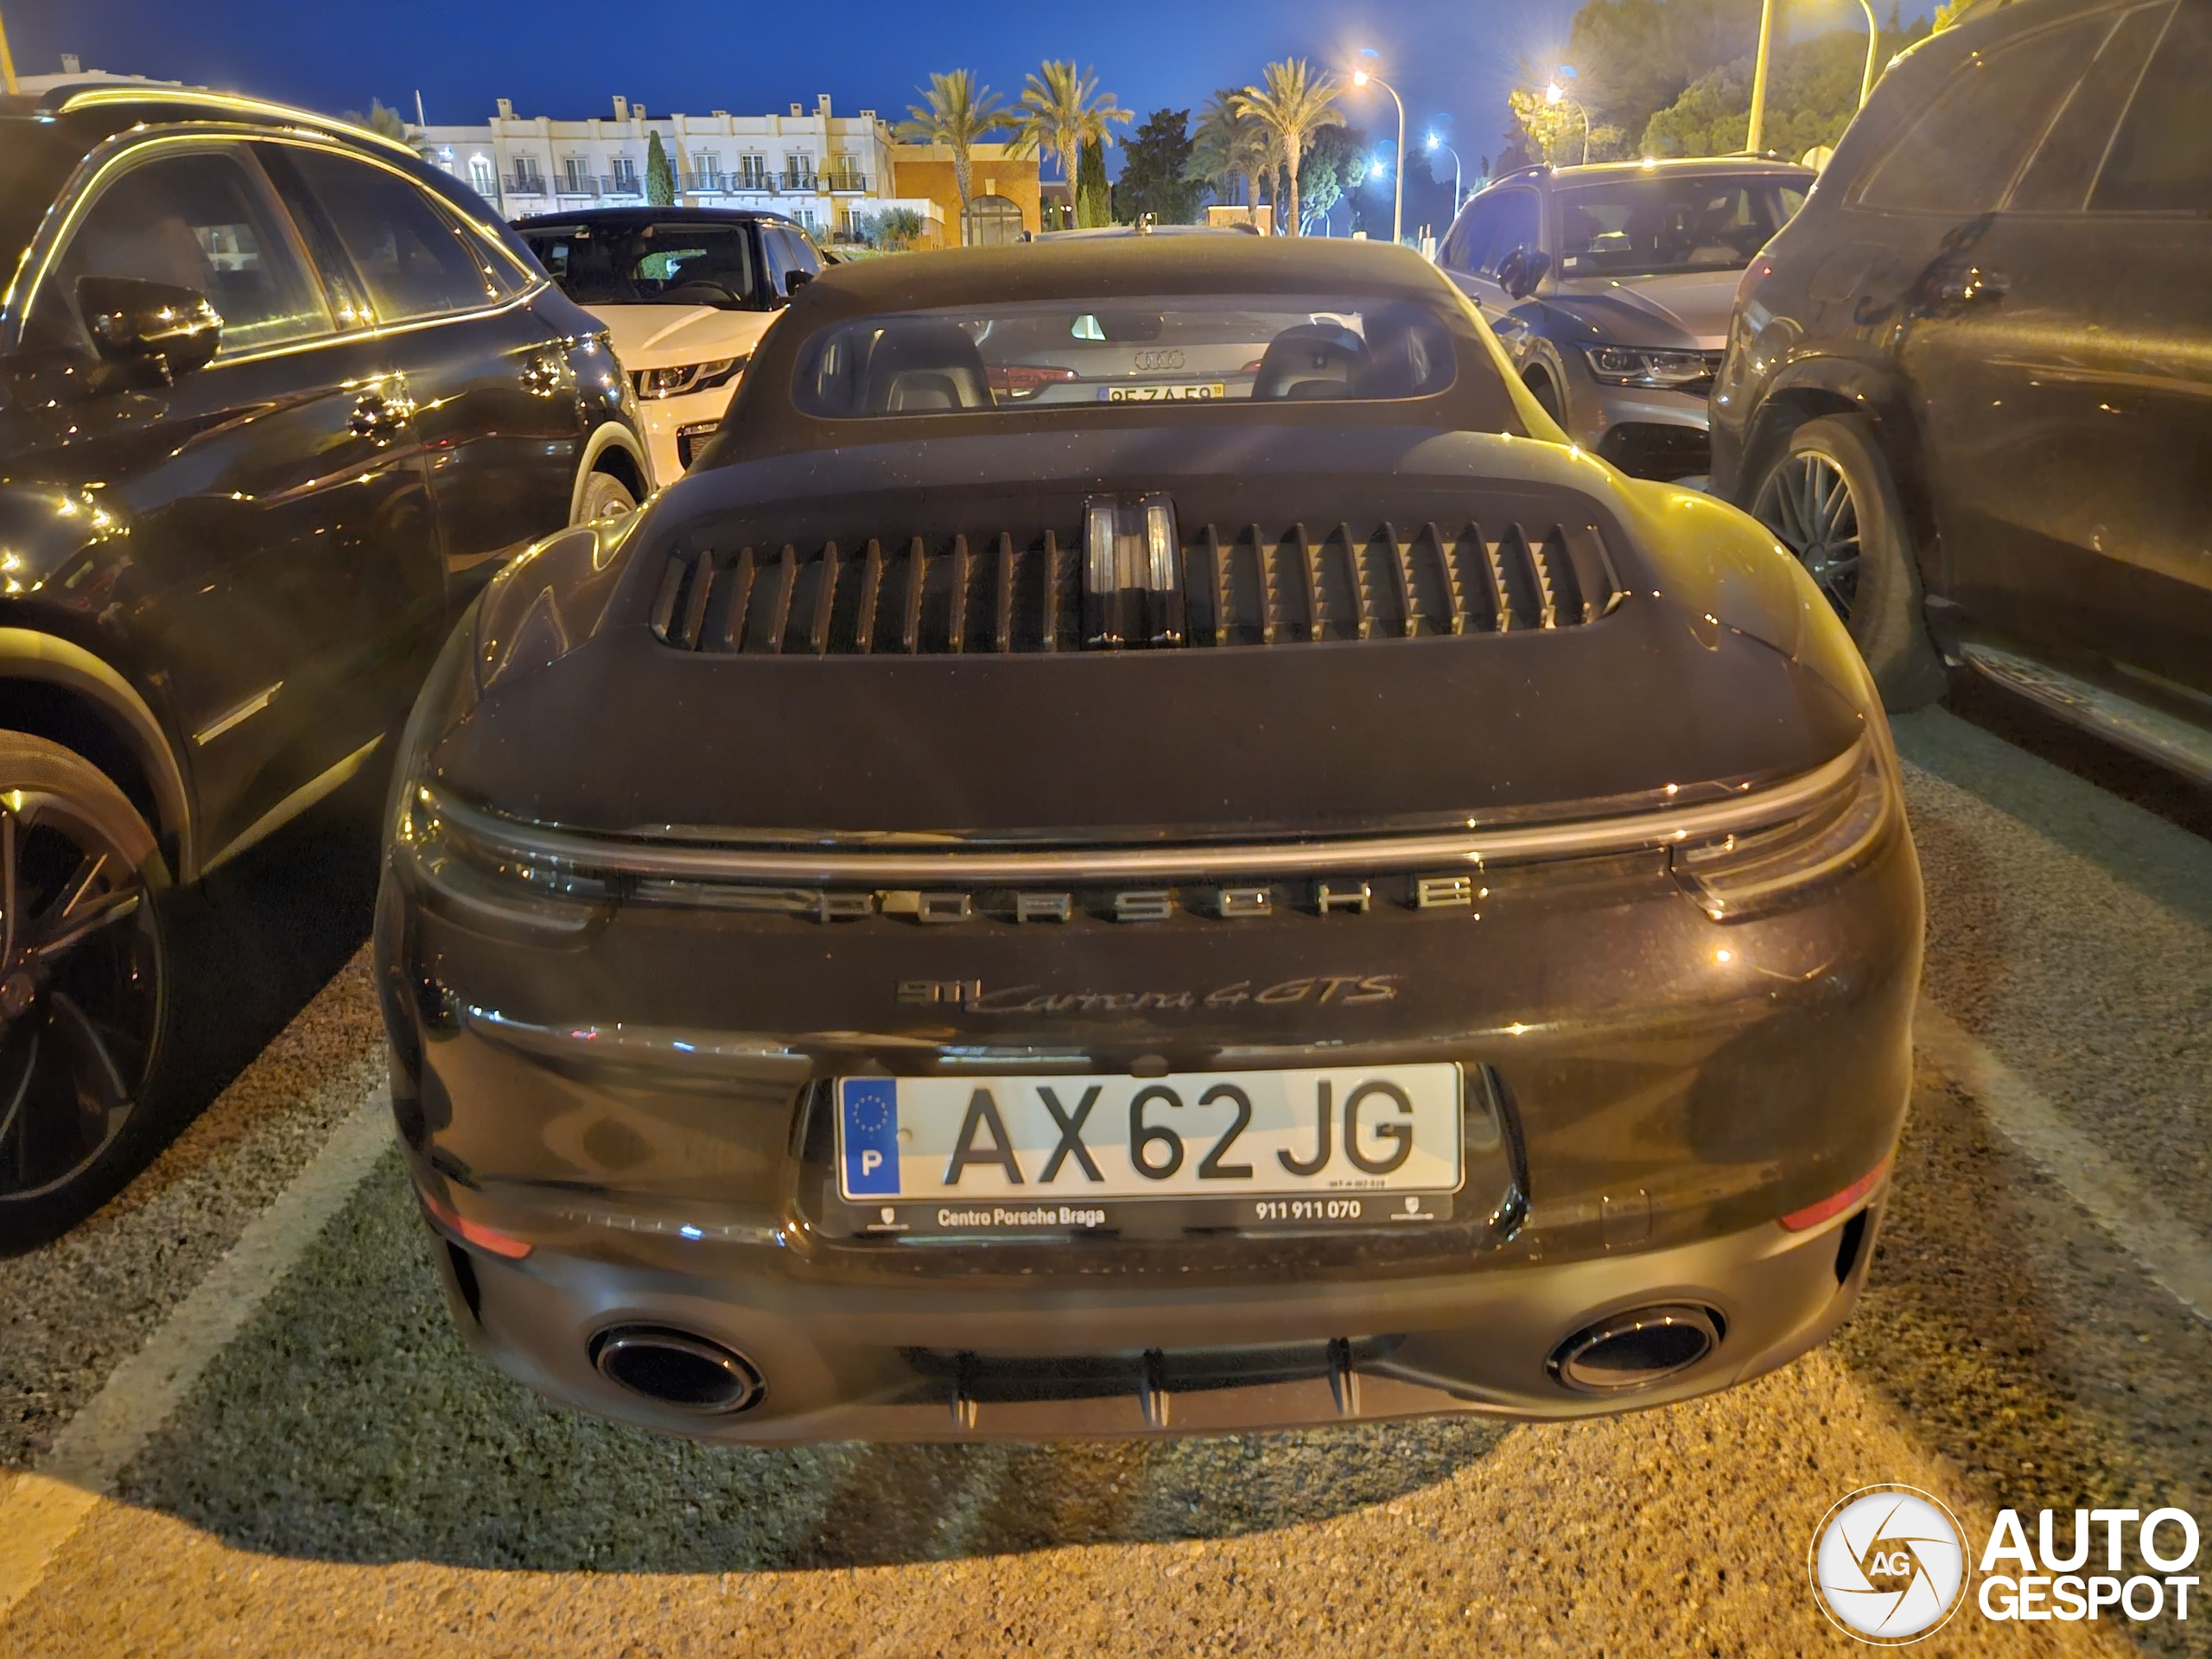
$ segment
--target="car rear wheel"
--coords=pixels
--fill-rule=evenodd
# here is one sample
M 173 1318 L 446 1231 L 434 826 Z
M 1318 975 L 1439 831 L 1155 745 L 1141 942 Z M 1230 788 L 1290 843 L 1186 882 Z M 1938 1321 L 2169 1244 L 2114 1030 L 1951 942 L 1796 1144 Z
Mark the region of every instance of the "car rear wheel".
M 1524 376 L 1524 384 L 1548 416 L 1565 431 L 1567 419 L 1564 400 L 1556 384 L 1549 374 L 1541 370 L 1535 370 Z
M 1803 564 L 1859 645 L 1887 708 L 1894 711 L 1919 707 L 1942 695 L 1946 679 L 1925 628 L 1922 588 L 1893 476 L 1866 423 L 1858 416 L 1833 415 L 1800 425 L 1759 486 L 1751 511 Z
M 167 881 L 151 830 L 113 781 L 73 752 L 41 738 L 0 731 L 0 1253 L 16 1253 L 55 1236 L 109 1198 L 137 1168 L 156 1128 L 148 1103 L 165 1043 L 168 1003 L 160 892 Z
M 587 524 L 627 516 L 637 510 L 638 501 L 620 479 L 603 472 L 594 472 L 586 480 L 579 523 Z

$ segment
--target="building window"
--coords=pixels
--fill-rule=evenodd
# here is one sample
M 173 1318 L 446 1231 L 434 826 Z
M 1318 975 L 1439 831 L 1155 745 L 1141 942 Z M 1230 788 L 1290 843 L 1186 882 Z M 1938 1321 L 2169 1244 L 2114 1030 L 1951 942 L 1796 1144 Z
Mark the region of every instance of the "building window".
M 469 157 L 468 167 L 471 184 L 479 194 L 488 198 L 496 194 L 496 172 L 491 158 L 480 153 Z
M 766 188 L 766 159 L 764 155 L 749 154 L 741 156 L 741 179 L 746 188 L 760 189 Z
M 514 157 L 514 189 L 519 194 L 543 194 L 544 191 L 543 176 L 537 157 L 525 156 Z
M 811 189 L 815 183 L 814 159 L 810 153 L 791 152 L 787 154 L 786 183 L 788 188 L 795 189 Z
M 992 246 L 1018 242 L 1025 227 L 1018 204 L 1008 199 L 995 194 L 983 194 L 972 199 L 963 220 L 963 242 L 969 246 Z
M 563 160 L 563 174 L 566 191 L 570 194 L 588 194 L 589 176 L 586 162 L 582 157 L 569 156 Z
M 638 190 L 638 181 L 634 161 L 627 156 L 617 156 L 613 161 L 612 186 L 618 192 L 635 194 Z
M 695 171 L 696 188 L 710 191 L 721 191 L 723 188 L 721 158 L 716 151 L 700 151 L 694 154 L 693 161 Z

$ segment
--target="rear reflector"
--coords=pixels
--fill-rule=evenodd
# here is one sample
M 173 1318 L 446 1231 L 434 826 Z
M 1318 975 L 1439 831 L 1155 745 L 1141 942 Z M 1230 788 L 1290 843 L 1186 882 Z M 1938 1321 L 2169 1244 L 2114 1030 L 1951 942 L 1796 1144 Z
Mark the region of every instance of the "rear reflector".
M 474 1247 L 508 1260 L 519 1260 L 529 1255 L 534 1247 L 529 1243 L 464 1217 L 449 1206 L 425 1194 L 417 1194 L 433 1223 Z
M 1882 1179 L 1890 1167 L 1890 1159 L 1885 1158 L 1873 1170 L 1836 1194 L 1780 1218 L 1780 1225 L 1788 1231 L 1808 1230 L 1847 1211 L 1860 1202 Z

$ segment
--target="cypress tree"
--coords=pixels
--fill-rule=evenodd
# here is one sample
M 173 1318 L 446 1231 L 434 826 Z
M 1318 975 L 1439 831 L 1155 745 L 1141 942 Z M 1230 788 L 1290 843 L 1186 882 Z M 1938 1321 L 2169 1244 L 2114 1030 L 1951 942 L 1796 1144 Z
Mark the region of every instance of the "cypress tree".
M 1084 143 L 1078 155 L 1075 193 L 1076 225 L 1081 229 L 1111 225 L 1110 187 L 1106 175 L 1103 144 L 1095 140 Z
M 645 181 L 646 200 L 658 207 L 673 205 L 676 196 L 676 179 L 660 135 L 656 130 L 649 135 Z

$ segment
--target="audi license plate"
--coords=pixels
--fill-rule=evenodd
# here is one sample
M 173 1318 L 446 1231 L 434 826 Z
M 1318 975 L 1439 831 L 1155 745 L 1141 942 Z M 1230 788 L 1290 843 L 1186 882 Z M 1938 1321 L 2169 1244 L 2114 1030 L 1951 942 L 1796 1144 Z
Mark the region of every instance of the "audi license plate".
M 1211 401 L 1224 399 L 1228 395 L 1225 382 L 1194 384 L 1109 386 L 1101 389 L 1101 400 L 1111 403 L 1143 403 L 1173 401 Z
M 1186 1227 L 1391 1227 L 1447 1220 L 1462 1179 L 1463 1083 L 1459 1065 L 1438 1064 L 1197 1074 L 840 1079 L 836 1085 L 836 1193 L 855 1230 L 876 1233 L 1007 1234 L 1108 1230 L 1149 1234 Z

